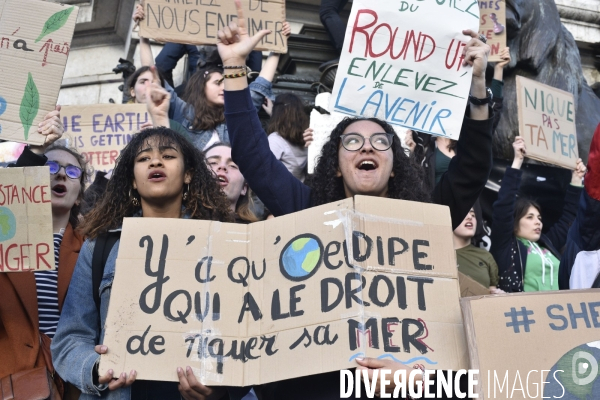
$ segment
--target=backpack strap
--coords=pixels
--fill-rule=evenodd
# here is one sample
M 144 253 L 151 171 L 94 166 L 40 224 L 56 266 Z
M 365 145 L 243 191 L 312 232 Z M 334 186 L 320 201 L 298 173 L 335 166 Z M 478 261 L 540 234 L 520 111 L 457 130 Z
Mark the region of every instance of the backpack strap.
M 92 281 L 94 302 L 98 311 L 98 315 L 100 315 L 100 286 L 106 262 L 111 251 L 115 244 L 120 239 L 121 231 L 116 232 L 109 232 L 99 235 L 96 241 L 92 261 Z

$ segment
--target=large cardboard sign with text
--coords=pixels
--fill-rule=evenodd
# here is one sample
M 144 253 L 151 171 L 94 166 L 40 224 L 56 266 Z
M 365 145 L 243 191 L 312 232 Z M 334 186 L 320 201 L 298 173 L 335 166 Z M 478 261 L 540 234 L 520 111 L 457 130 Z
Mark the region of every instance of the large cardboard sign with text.
M 486 43 L 490 46 L 490 53 L 488 57 L 488 61 L 496 62 L 501 60 L 499 56 L 501 50 L 506 47 L 507 32 L 506 31 L 506 4 L 505 0 L 479 0 L 480 16 L 480 24 L 479 33 L 483 35 L 486 39 Z
M 155 39 L 159 41 L 189 44 L 211 44 L 216 45 L 218 41 L 217 32 L 238 19 L 234 1 L 230 0 L 196 0 L 179 2 L 168 0 L 144 0 L 145 18 L 140 24 L 140 36 Z M 241 0 L 248 32 L 251 37 L 261 30 L 266 29 L 273 31 L 258 43 L 256 50 L 269 50 L 283 53 L 287 53 L 287 38 L 281 33 L 286 17 L 284 0 Z
M 352 7 L 331 100 L 330 110 L 354 116 L 378 117 L 392 124 L 436 135 L 457 139 L 460 133 L 471 83 L 472 67 L 462 67 L 462 49 L 471 38 L 462 34 L 462 30 L 467 29 L 477 32 L 479 27 L 479 9 L 476 1 L 457 0 L 444 2 L 411 0 L 401 1 L 383 0 L 379 1 L 355 0 Z
M 177 381 L 176 368 L 190 365 L 203 384 L 246 386 L 342 369 L 356 366 L 355 358 L 367 356 L 400 361 L 411 366 L 418 363 L 430 368 L 466 368 L 466 347 L 459 303 L 459 290 L 449 211 L 444 206 L 358 196 L 267 221 L 244 225 L 204 221 L 136 218 L 125 219 L 112 290 L 104 340 L 111 352 L 101 357 L 100 372 L 137 370 L 139 379 Z
M 55 269 L 53 236 L 50 177 L 48 167 L 28 167 L 26 168 L 0 168 L 0 272 L 16 272 L 50 270 Z
M 131 139 L 132 135 L 140 131 L 143 124 L 151 121 L 145 104 L 95 104 L 97 105 L 74 106 L 63 106 L 61 112 L 61 116 L 66 135 L 70 136 L 73 144 L 86 159 L 90 166 L 94 168 L 94 173 L 98 171 L 109 172 L 113 169 L 120 152 Z
M 600 390 L 600 289 L 528 293 L 462 298 L 461 304 L 469 347 L 470 367 L 479 370 L 477 392 L 480 399 L 505 399 L 558 398 L 571 400 L 596 398 Z
M 516 79 L 517 89 L 518 117 L 519 121 L 519 135 L 525 139 L 527 152 L 526 157 L 574 170 L 576 166 L 576 160 L 579 158 L 575 116 L 576 109 L 573 94 L 518 75 Z
M 37 133 L 37 127 L 47 113 L 54 110 L 59 92 L 75 26 L 78 11 L 78 7 L 37 0 L 0 0 L 0 69 L 4 76 L 0 83 L 0 139 L 41 145 L 46 138 Z

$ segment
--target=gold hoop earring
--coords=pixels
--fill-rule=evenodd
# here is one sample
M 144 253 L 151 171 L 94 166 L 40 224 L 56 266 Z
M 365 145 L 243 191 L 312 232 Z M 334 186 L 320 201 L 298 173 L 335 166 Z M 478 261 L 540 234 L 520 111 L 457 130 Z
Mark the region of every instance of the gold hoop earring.
M 135 207 L 139 207 L 140 205 L 139 201 L 138 200 L 135 196 L 132 196 L 132 192 L 130 188 L 129 195 L 129 196 L 131 200 L 132 205 Z
M 189 189 L 189 184 L 187 184 L 187 191 L 184 192 L 182 199 L 184 201 L 186 201 L 188 197 Z

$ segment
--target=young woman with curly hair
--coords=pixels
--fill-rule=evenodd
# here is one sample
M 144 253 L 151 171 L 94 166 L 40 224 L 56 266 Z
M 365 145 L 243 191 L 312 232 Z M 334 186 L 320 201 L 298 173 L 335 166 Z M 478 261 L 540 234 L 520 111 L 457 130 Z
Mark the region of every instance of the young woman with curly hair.
M 417 201 L 430 201 L 421 170 L 402 150 L 400 141 L 389 124 L 376 119 L 360 118 L 346 119 L 337 126 L 324 146 L 316 167 L 312 189 L 307 187 L 292 175 L 270 152 L 265 134 L 252 106 L 246 78 L 233 77 L 225 80 L 225 114 L 232 145 L 232 156 L 251 187 L 275 216 L 283 215 L 357 195 L 367 195 Z M 449 206 L 454 229 L 463 221 L 487 181 L 492 161 L 492 114 L 488 105 L 478 105 L 471 103 L 466 112 L 456 154 L 432 195 L 431 200 L 436 203 Z M 305 399 L 339 399 L 339 373 L 335 372 L 277 382 L 272 385 L 268 398 Z M 240 2 L 236 1 L 238 20 L 218 33 L 218 48 L 224 67 L 240 65 L 247 55 L 268 31 L 261 31 L 252 37 L 248 35 Z M 489 47 L 477 39 L 478 33 L 468 30 L 462 33 L 471 37 L 463 50 L 464 64 L 472 66 L 473 78 L 470 95 L 479 99 L 486 98 L 485 75 Z M 404 365 L 382 360 L 363 359 L 358 361 L 361 368 L 375 369 L 384 368 L 408 370 Z
M 186 374 L 178 368 L 180 391 L 176 383 L 144 381 L 135 382 L 136 372 L 110 371 L 102 376 L 98 376 L 97 365 L 100 355 L 108 350 L 102 344 L 105 321 L 109 305 L 119 241 L 111 249 L 103 269 L 102 281 L 99 287 L 100 307 L 96 308 L 92 275 L 92 264 L 94 248 L 100 235 L 109 231 L 119 230 L 124 217 L 186 218 L 228 221 L 234 221 L 229 208 L 229 203 L 206 164 L 202 155 L 191 143 L 179 134 L 167 128 L 148 128 L 133 136 L 131 141 L 123 150 L 117 162 L 113 176 L 108 184 L 105 196 L 89 213 L 80 228 L 87 238 L 81 250 L 67 296 L 58 329 L 52 345 L 55 366 L 59 374 L 82 391 L 81 400 L 101 396 L 108 399 L 151 398 L 195 398 L 197 382 L 192 373 Z

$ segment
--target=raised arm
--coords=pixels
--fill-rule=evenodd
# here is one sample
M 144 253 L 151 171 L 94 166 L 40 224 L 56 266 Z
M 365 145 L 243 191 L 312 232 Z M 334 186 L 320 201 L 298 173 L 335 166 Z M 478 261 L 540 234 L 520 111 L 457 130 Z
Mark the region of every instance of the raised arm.
M 151 48 L 149 39 L 140 36 L 140 44 L 139 42 L 140 50 L 140 58 L 142 66 L 150 66 L 154 65 L 154 57 Z M 136 24 L 138 24 L 145 19 L 145 13 L 143 5 L 137 4 L 134 10 L 133 19 Z
M 274 215 L 278 216 L 305 209 L 310 206 L 310 189 L 293 176 L 282 163 L 278 161 L 270 150 L 267 138 L 259 120 L 249 91 L 246 76 L 225 78 L 225 116 L 232 147 L 232 157 L 252 189 Z M 243 66 L 248 54 L 268 31 L 264 29 L 252 37 L 248 35 L 240 2 L 236 1 L 239 26 L 234 22 L 218 32 L 219 41 L 218 48 L 224 66 Z M 227 74 L 236 74 L 237 70 L 228 67 Z
M 569 229 L 576 217 L 578 205 L 582 190 L 583 190 L 582 179 L 585 174 L 585 166 L 580 158 L 578 159 L 576 168 L 573 172 L 571 182 L 566 191 L 563 209 L 561 216 L 557 222 L 553 225 L 546 235 L 551 241 L 555 248 L 560 249 L 566 244 L 567 236 Z
M 492 239 L 492 249 L 499 249 L 508 246 L 514 235 L 514 217 L 516 198 L 520 187 L 522 172 L 520 169 L 526 153 L 525 142 L 522 137 L 517 137 L 513 145 L 515 156 L 511 167 L 506 168 L 505 174 L 501 184 L 497 199 L 493 205 L 493 219 L 491 241 Z
M 451 214 L 453 229 L 459 226 L 481 193 L 489 176 L 492 164 L 492 114 L 489 105 L 476 105 L 470 102 L 467 112 L 466 112 L 457 146 L 456 156 L 452 158 L 448 169 L 434 189 L 433 201 L 440 204 L 449 206 Z M 487 96 L 485 86 L 485 72 L 489 47 L 477 39 L 478 34 L 469 30 L 463 31 L 463 33 L 472 37 L 464 50 L 465 64 L 473 66 L 473 78 L 470 92 L 471 96 L 482 99 Z

